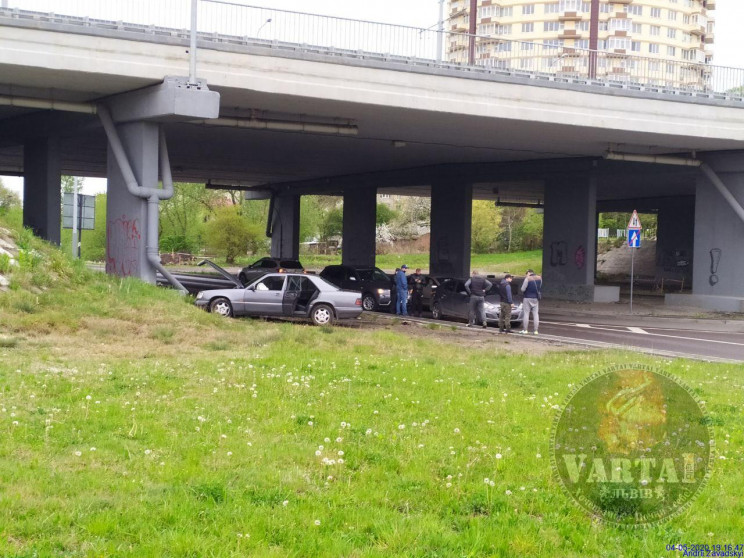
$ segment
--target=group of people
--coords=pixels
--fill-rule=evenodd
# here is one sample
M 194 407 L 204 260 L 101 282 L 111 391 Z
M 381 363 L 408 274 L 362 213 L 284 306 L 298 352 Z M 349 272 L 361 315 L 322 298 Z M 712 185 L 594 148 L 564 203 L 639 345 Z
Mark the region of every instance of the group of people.
M 410 277 L 405 276 L 408 266 L 404 264 L 395 270 L 394 280 L 396 293 L 396 315 L 408 316 L 408 294 L 411 293 L 411 312 L 413 316 L 420 317 L 422 312 L 422 302 L 425 279 L 418 267 Z M 519 333 L 528 334 L 531 315 L 533 323 L 533 333 L 537 336 L 539 327 L 539 302 L 542 296 L 542 278 L 531 269 L 527 272 L 520 288 L 523 298 L 522 329 Z M 485 313 L 485 294 L 494 286 L 489 280 L 474 270 L 465 285 L 466 290 L 470 296 L 468 328 L 479 323 L 485 329 L 487 325 Z M 511 285 L 514 277 L 507 273 L 497 286 L 500 298 L 499 331 L 503 333 L 511 333 L 511 313 L 514 296 Z
M 537 336 L 539 325 L 539 301 L 542 295 L 542 278 L 532 270 L 528 270 L 520 288 L 523 298 L 522 329 L 520 333 L 527 334 L 529 329 L 530 314 L 534 322 L 533 333 Z M 488 326 L 485 315 L 485 294 L 494 286 L 491 282 L 474 270 L 470 279 L 464 284 L 470 298 L 468 327 L 480 323 L 484 329 Z M 511 314 L 514 297 L 511 285 L 514 277 L 507 273 L 497 286 L 500 299 L 499 326 L 499 333 L 511 334 Z

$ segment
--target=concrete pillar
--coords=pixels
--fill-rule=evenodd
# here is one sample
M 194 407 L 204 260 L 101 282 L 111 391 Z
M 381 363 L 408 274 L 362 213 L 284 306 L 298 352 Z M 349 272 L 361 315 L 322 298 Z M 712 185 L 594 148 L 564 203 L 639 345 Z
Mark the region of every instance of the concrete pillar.
M 555 178 L 547 181 L 545 188 L 544 235 L 543 248 L 543 292 L 546 297 L 565 300 L 590 301 L 595 299 L 594 274 L 596 258 L 596 179 L 590 176 L 578 177 L 572 176 Z
M 677 295 L 666 295 L 667 303 L 692 305 L 721 311 L 744 312 L 744 222 L 713 184 L 702 173 L 697 180 L 696 192 L 693 266 L 693 291 L 691 296 Z M 744 153 L 733 153 L 717 156 L 712 156 L 708 163 L 739 203 L 744 206 Z
M 300 195 L 289 195 L 274 197 L 272 220 L 271 256 L 275 258 L 290 259 L 299 259 L 300 200 Z
M 470 275 L 470 264 L 472 205 L 472 184 L 453 182 L 438 182 L 431 185 L 431 207 L 430 264 L 430 274 L 464 278 Z
M 24 189 L 23 222 L 24 226 L 31 228 L 36 235 L 52 243 L 59 245 L 61 234 L 61 170 L 59 142 L 57 138 L 47 137 L 27 141 L 24 145 Z
M 375 266 L 376 237 L 376 210 L 377 206 L 376 193 L 376 188 L 372 187 L 346 189 L 343 196 L 343 230 L 342 261 L 343 265 L 366 266 Z
M 155 271 L 147 260 L 146 250 L 147 242 L 146 234 L 147 224 L 146 214 L 147 203 L 145 199 L 131 195 L 109 146 L 107 169 L 108 178 L 106 272 L 125 277 L 137 277 L 151 283 L 155 283 Z M 118 133 L 139 186 L 156 188 L 158 184 L 158 124 L 145 122 L 133 122 L 117 126 Z

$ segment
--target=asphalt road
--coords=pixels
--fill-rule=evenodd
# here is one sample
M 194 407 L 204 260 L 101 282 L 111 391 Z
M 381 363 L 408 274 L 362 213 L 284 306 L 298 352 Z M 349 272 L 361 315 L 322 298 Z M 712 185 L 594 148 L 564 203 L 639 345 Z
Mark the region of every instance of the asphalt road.
M 744 362 L 744 327 L 729 328 L 713 320 L 698 320 L 623 316 L 592 318 L 577 317 L 575 321 L 558 315 L 541 313 L 539 335 L 535 337 L 531 332 L 526 336 L 538 342 L 542 340 L 604 348 L 621 348 L 670 357 L 680 357 L 714 361 Z M 413 318 L 427 322 L 436 322 L 425 314 L 426 318 Z M 498 335 L 497 328 L 488 329 Z

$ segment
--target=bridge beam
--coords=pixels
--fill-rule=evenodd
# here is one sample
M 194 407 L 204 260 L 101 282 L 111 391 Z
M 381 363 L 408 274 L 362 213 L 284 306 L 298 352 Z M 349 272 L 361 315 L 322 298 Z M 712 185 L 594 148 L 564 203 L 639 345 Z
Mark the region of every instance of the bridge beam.
M 272 232 L 271 239 L 271 256 L 275 258 L 298 260 L 299 256 L 300 201 L 301 195 L 283 195 L 274 198 L 271 219 L 272 219 L 271 228 Z
M 431 193 L 430 274 L 437 275 L 446 275 L 456 277 L 467 277 L 470 273 L 471 226 L 472 212 L 472 200 L 473 184 L 454 180 L 447 181 L 436 181 L 431 186 Z
M 359 188 L 348 188 L 344 191 L 343 200 L 343 232 L 342 263 L 346 265 L 371 267 L 375 265 L 376 238 L 376 187 L 367 186 Z
M 61 233 L 61 169 L 59 140 L 54 136 L 26 140 L 24 147 L 24 189 L 23 222 L 24 226 L 31 228 L 36 235 L 54 244 L 60 245 Z
M 565 175 L 550 178 L 546 181 L 545 200 L 543 254 L 543 293 L 551 298 L 564 300 L 591 301 L 595 300 L 594 272 L 596 260 L 596 205 L 597 187 L 596 178 L 592 175 Z

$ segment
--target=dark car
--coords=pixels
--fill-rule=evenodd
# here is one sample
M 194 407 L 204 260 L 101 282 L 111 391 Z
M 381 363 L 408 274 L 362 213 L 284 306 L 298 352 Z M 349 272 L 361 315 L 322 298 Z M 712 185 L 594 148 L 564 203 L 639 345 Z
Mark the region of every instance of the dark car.
M 427 275 L 425 277 L 425 281 L 422 296 L 422 306 L 424 309 L 431 310 L 436 293 L 439 288 L 444 281 L 450 279 L 449 277 L 439 277 Z
M 389 276 L 377 267 L 363 266 L 331 265 L 321 270 L 320 277 L 340 288 L 362 292 L 362 305 L 364 309 L 369 311 L 373 310 L 388 309 L 392 307 L 392 300 L 391 293 L 393 283 Z
M 238 277 L 242 284 L 246 285 L 264 274 L 274 272 L 283 272 L 302 273 L 305 271 L 301 263 L 297 260 L 272 258 L 270 257 L 264 257 L 241 270 Z
M 465 287 L 465 280 L 455 279 L 445 279 L 437 288 L 432 307 L 432 316 L 436 319 L 442 319 L 446 317 L 452 317 L 469 320 L 469 296 Z M 485 301 L 485 312 L 487 322 L 497 325 L 500 313 L 500 299 L 497 286 L 495 283 L 486 294 Z M 511 323 L 521 323 L 522 317 L 522 304 L 516 302 L 512 304 Z

